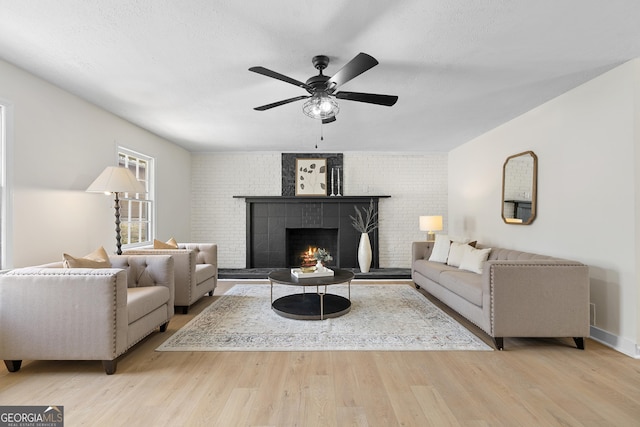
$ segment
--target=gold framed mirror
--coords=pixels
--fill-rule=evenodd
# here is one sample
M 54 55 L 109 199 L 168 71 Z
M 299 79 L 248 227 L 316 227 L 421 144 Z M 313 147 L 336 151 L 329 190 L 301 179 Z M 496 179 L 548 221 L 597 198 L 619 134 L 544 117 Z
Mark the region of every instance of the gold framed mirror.
M 536 217 L 537 203 L 537 157 L 533 151 L 526 151 L 508 157 L 504 163 L 503 170 L 502 193 L 502 203 L 501 214 L 505 223 L 509 224 L 524 225 L 528 225 L 532 223 Z

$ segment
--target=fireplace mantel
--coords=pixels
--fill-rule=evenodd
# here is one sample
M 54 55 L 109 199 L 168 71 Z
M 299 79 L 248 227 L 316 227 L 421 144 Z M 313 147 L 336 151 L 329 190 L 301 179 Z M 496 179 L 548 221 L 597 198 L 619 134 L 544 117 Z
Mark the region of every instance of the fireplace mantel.
M 246 223 L 246 268 L 282 268 L 289 267 L 286 257 L 287 247 L 287 229 L 337 229 L 338 233 L 337 248 L 332 265 L 341 268 L 357 268 L 357 250 L 360 234 L 352 225 L 351 217 L 355 214 L 354 205 L 360 209 L 368 208 L 371 200 L 377 212 L 379 199 L 392 197 L 387 195 L 377 195 L 375 196 L 332 196 L 322 197 L 300 196 L 232 196 L 245 199 L 247 208 Z M 379 268 L 378 249 L 378 228 L 369 233 L 373 253 L 372 268 Z
M 384 198 L 390 198 L 390 195 L 374 195 L 372 196 L 233 196 L 233 198 L 242 198 L 248 201 L 281 201 L 287 203 L 295 203 L 322 202 L 348 203 L 365 201 L 368 203 L 371 198 L 375 201 Z

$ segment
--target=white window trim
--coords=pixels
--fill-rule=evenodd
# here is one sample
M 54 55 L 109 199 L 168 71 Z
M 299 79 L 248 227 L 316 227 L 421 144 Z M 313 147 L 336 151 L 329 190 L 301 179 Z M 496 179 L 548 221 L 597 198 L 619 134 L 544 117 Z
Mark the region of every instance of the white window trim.
M 149 167 L 148 186 L 148 194 L 147 198 L 151 201 L 151 208 L 149 213 L 150 219 L 149 218 L 150 226 L 150 241 L 125 244 L 121 245 L 123 249 L 130 249 L 143 246 L 147 246 L 153 243 L 154 236 L 156 236 L 156 212 L 155 189 L 155 159 L 152 157 L 134 150 L 129 149 L 123 146 L 118 145 L 116 155 L 116 164 L 119 164 L 119 153 L 121 153 L 142 159 L 148 162 Z
M 2 150 L 0 157 L 2 162 L 0 166 L 0 174 L 1 186 L 0 191 L 2 199 L 1 211 L 0 213 L 1 219 L 0 223 L 1 233 L 0 265 L 2 269 L 13 268 L 13 169 L 14 165 L 13 158 L 14 130 L 13 126 L 14 122 L 14 106 L 7 100 L 0 98 L 0 150 Z

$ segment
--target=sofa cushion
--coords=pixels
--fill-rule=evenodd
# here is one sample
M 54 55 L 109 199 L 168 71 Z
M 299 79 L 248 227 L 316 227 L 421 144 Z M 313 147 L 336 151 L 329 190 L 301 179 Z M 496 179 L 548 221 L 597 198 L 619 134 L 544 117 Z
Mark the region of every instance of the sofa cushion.
M 162 286 L 148 286 L 146 287 L 135 287 L 127 289 L 127 300 L 128 322 L 130 324 L 143 317 L 154 310 L 169 302 L 170 298 L 170 293 L 169 288 Z
M 451 244 L 447 261 L 447 264 L 453 267 L 459 267 L 461 261 L 465 251 L 467 247 L 471 247 L 464 243 L 456 242 L 452 242 Z
M 441 263 L 423 260 L 416 260 L 413 265 L 413 269 L 417 272 L 435 282 L 439 282 L 440 274 L 444 271 L 455 271 L 458 269 Z
M 528 260 L 545 260 L 560 259 L 550 256 L 542 255 L 515 250 L 502 248 L 493 248 L 490 254 L 488 259 L 491 260 L 521 261 Z
M 196 264 L 195 269 L 196 279 L 196 283 L 199 284 L 215 276 L 216 274 L 216 269 L 213 265 L 207 264 Z
M 463 298 L 476 306 L 481 307 L 482 305 L 482 275 L 467 271 L 455 269 L 455 270 L 442 271 L 439 278 L 439 283 L 447 289 Z
M 63 264 L 64 268 L 110 268 L 111 264 L 108 255 L 103 247 L 100 247 L 93 252 L 80 258 L 72 256 L 66 253 L 63 254 Z
M 429 261 L 444 263 L 446 263 L 450 249 L 451 242 L 448 235 L 444 234 L 436 234 L 434 246 L 431 254 L 429 258 Z
M 455 267 L 459 267 L 463 257 L 466 252 L 470 249 L 475 248 L 477 241 L 470 241 L 472 242 L 464 241 L 452 241 L 451 243 L 447 264 Z
M 487 259 L 492 248 L 477 249 L 473 248 L 469 248 L 464 252 L 459 268 L 463 270 L 467 270 L 475 273 L 482 274 L 483 268 L 484 263 Z

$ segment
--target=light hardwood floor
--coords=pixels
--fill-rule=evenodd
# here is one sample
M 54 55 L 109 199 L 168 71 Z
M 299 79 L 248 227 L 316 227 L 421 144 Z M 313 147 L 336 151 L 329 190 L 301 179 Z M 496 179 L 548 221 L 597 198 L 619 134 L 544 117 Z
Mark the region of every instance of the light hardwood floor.
M 505 339 L 505 352 L 352 352 L 154 352 L 156 347 L 213 301 L 215 297 L 204 298 L 193 306 L 188 315 L 175 315 L 166 333 L 154 333 L 121 358 L 115 375 L 105 376 L 99 361 L 25 361 L 19 373 L 0 372 L 0 405 L 64 405 L 66 426 L 439 426 L 640 426 L 640 362 L 590 340 L 586 341 L 586 351 L 576 350 L 571 339 Z M 492 342 L 474 327 L 454 316 L 487 342 Z M 232 284 L 222 282 L 215 294 L 225 292 Z

